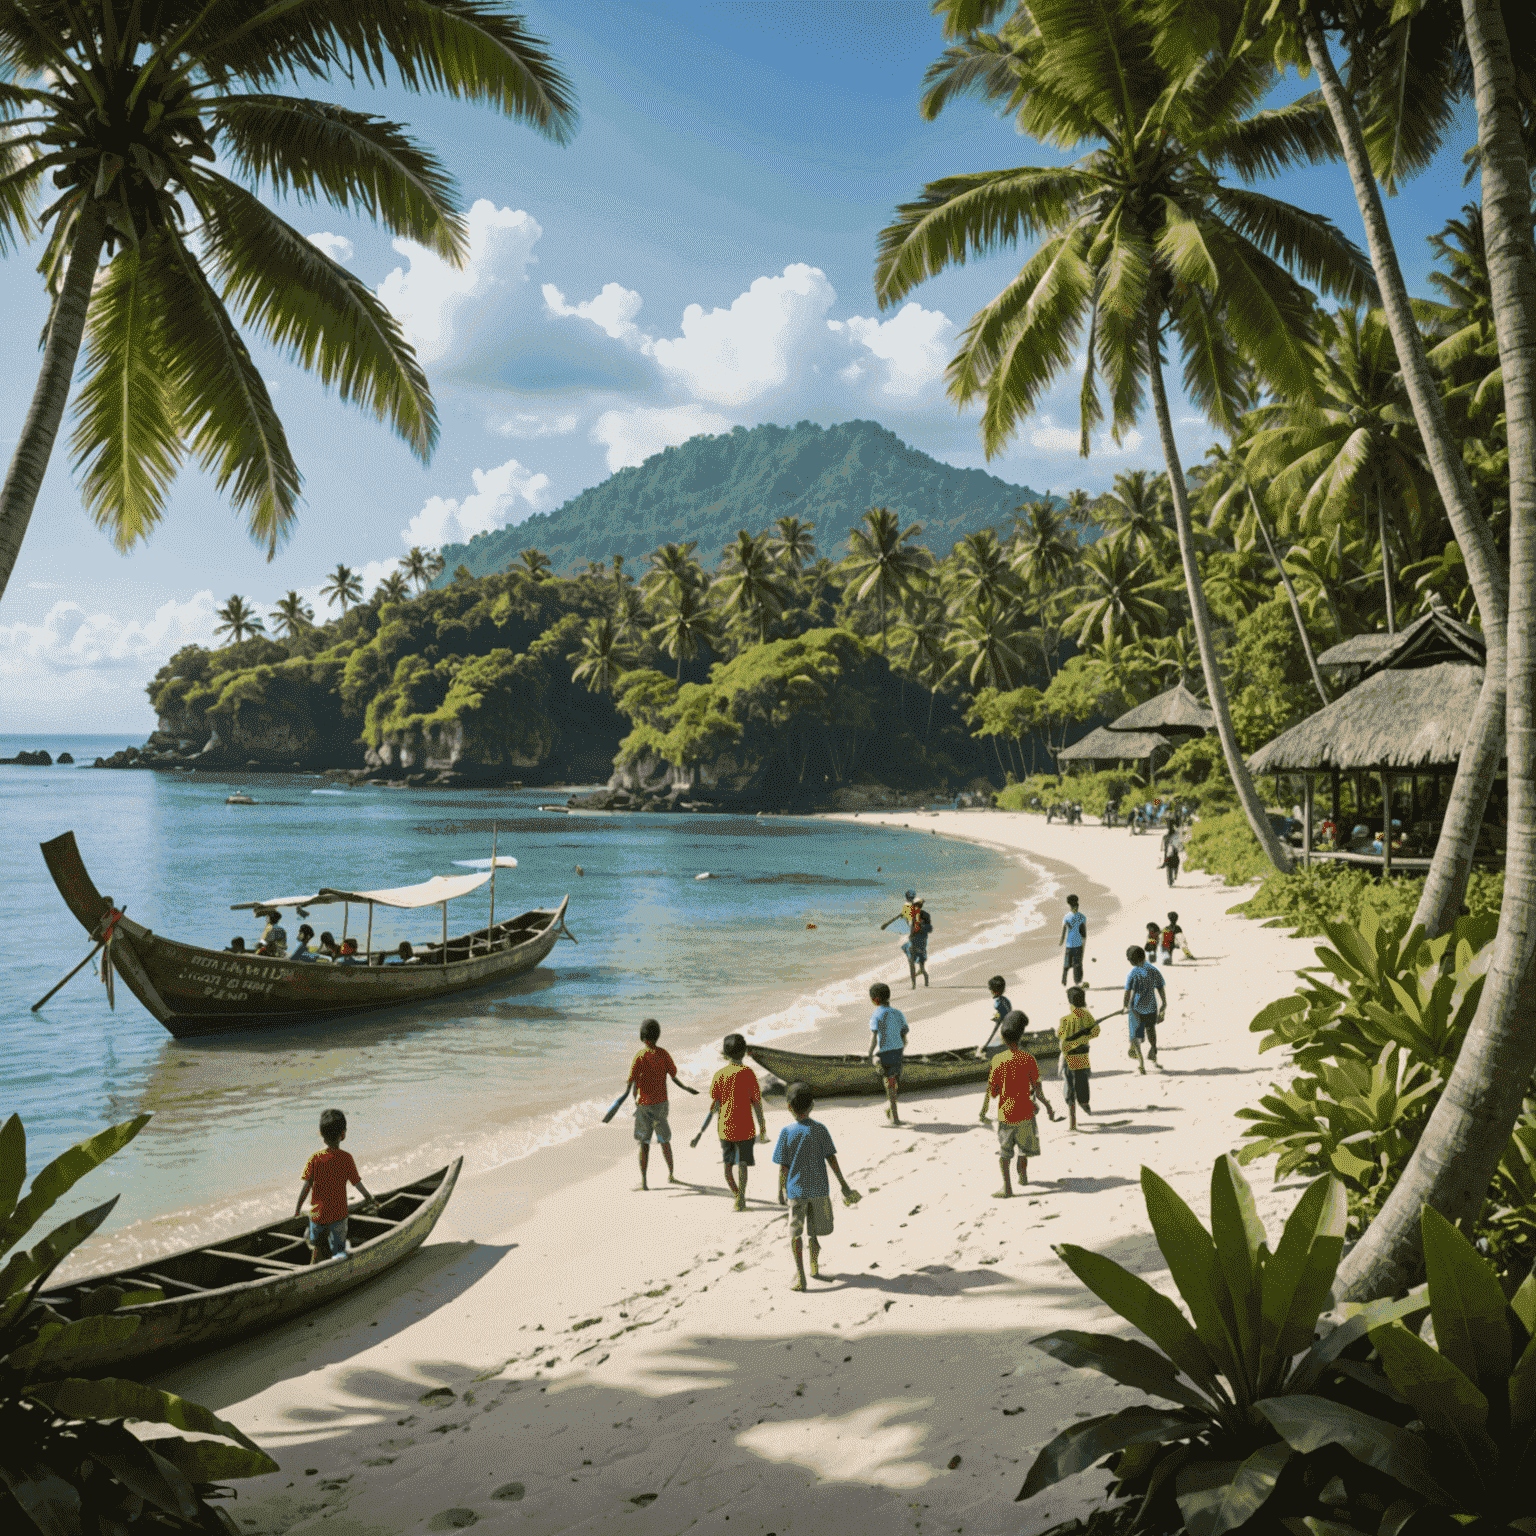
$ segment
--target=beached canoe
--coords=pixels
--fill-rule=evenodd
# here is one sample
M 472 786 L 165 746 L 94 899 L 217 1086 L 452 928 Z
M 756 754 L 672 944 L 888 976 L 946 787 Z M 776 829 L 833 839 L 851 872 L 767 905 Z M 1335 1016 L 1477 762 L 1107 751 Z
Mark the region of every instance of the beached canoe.
M 748 1044 L 748 1053 L 756 1063 L 785 1082 L 804 1082 L 817 1097 L 884 1094 L 884 1082 L 877 1066 L 861 1054 L 821 1055 L 804 1054 Z M 1003 1048 L 996 1043 L 979 1056 L 975 1047 L 928 1053 L 908 1053 L 904 1058 L 901 1077 L 902 1091 L 984 1082 L 988 1074 L 992 1057 Z M 1060 1043 L 1054 1031 L 1027 1032 L 1020 1044 L 1038 1058 L 1057 1057 Z
M 458 937 L 447 936 L 446 902 L 488 883 L 491 874 L 437 878 L 417 886 L 378 891 L 319 890 L 312 895 L 239 903 L 240 908 L 293 908 L 301 915 L 310 905 L 337 904 L 368 907 L 370 932 L 373 905 L 410 909 L 441 905 L 444 909 L 442 942 L 417 952 L 416 964 L 381 964 L 382 952 L 367 957 L 375 963 L 348 965 L 308 962 L 203 948 L 158 935 L 129 917 L 98 891 L 84 865 L 72 831 L 41 845 L 46 864 L 66 905 L 97 942 L 106 934 L 112 968 L 150 1013 L 177 1038 L 321 1021 L 331 1018 L 421 1002 L 506 981 L 542 963 L 563 933 L 568 896 L 554 910 L 536 909 Z
M 379 1276 L 418 1249 L 432 1231 L 453 1190 L 462 1160 L 411 1184 L 380 1195 L 378 1213 L 364 1216 L 358 1204 L 348 1211 L 349 1256 L 310 1266 L 306 1217 L 292 1217 L 218 1243 L 154 1259 L 128 1269 L 92 1276 L 42 1293 L 40 1299 L 69 1321 L 80 1317 L 94 1295 L 99 1306 L 112 1298 L 101 1294 L 110 1287 L 125 1292 L 159 1290 L 163 1299 L 120 1308 L 114 1315 L 140 1318 L 140 1327 L 125 1338 L 92 1340 L 48 1357 L 48 1370 L 61 1376 L 137 1375 L 177 1357 L 206 1351 L 303 1314 Z

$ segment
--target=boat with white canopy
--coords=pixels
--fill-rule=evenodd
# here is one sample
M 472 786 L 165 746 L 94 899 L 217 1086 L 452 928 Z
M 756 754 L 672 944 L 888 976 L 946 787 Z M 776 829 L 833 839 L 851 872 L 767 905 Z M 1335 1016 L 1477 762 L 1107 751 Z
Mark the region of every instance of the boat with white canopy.
M 148 1011 L 178 1038 L 321 1020 L 418 1002 L 501 982 L 538 966 L 562 936 L 574 939 L 563 922 L 569 896 L 555 909 L 535 909 L 498 922 L 495 916 L 496 870 L 516 866 L 515 858 L 494 855 L 483 873 L 435 877 L 409 886 L 363 890 L 320 887 L 311 893 L 240 902 L 231 908 L 264 914 L 292 908 L 301 918 L 311 907 L 342 904 L 344 937 L 353 905 L 367 907 L 366 939 L 357 964 L 332 964 L 206 949 L 164 937 L 126 916 L 124 910 L 98 891 L 84 865 L 72 831 L 41 845 L 45 861 L 63 899 L 102 951 L 102 973 L 111 1000 L 113 974 L 120 977 Z M 411 911 L 438 906 L 442 913 L 440 942 L 418 949 L 410 964 L 385 964 L 385 955 L 372 949 L 372 919 L 375 906 Z M 490 905 L 486 926 L 449 938 L 447 904 L 489 886 Z

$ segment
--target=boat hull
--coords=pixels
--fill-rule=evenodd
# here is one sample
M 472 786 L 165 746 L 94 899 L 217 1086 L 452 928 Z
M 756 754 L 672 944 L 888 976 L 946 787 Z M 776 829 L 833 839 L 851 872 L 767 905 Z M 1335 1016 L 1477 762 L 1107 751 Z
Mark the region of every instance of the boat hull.
M 123 915 L 115 922 L 109 950 L 114 970 L 143 1005 L 174 1037 L 185 1038 L 315 1022 L 422 1002 L 503 982 L 536 967 L 550 954 L 562 931 L 568 897 L 555 910 L 537 909 L 449 943 L 450 957 L 458 947 L 466 956 L 443 963 L 379 966 L 310 963 L 212 950 L 166 938 Z M 42 846 L 45 859 L 66 904 L 92 934 L 112 905 L 95 889 L 70 832 Z
M 804 1082 L 817 1097 L 885 1094 L 884 1080 L 877 1064 L 858 1054 L 812 1055 L 750 1045 L 747 1053 L 761 1066 L 786 1082 Z M 901 1076 L 902 1093 L 982 1082 L 988 1077 L 992 1058 L 1003 1048 L 998 1044 L 979 1056 L 974 1048 L 932 1053 L 909 1053 L 904 1057 Z M 1052 1030 L 1027 1033 L 1020 1044 L 1038 1058 L 1055 1057 L 1059 1054 L 1059 1040 Z
M 424 1179 L 380 1196 L 380 1219 L 349 1211 L 349 1238 L 375 1232 L 357 1243 L 347 1257 L 311 1266 L 300 1263 L 307 1218 L 293 1217 L 218 1244 L 158 1258 L 132 1268 L 90 1277 L 40 1297 L 68 1317 L 78 1316 L 81 1300 L 94 1289 L 109 1285 L 130 1289 L 159 1284 L 166 1294 L 160 1301 L 119 1308 L 113 1315 L 138 1318 L 141 1325 L 126 1338 L 94 1342 L 48 1355 L 48 1370 L 61 1376 L 141 1375 L 174 1359 L 214 1349 L 306 1313 L 376 1278 L 414 1252 L 428 1238 L 452 1193 L 462 1163 L 462 1158 Z M 204 1286 L 199 1281 L 243 1272 L 252 1278 Z M 387 1220 L 392 1204 L 415 1206 L 398 1222 Z

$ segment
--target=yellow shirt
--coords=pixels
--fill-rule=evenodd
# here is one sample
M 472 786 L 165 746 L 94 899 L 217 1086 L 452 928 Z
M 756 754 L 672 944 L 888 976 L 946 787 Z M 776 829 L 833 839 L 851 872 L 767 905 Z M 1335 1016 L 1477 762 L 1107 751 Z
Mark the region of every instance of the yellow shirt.
M 1073 1070 L 1089 1068 L 1088 1040 L 1100 1036 L 1100 1027 L 1087 1009 L 1075 1009 L 1062 1019 L 1058 1028 L 1058 1035 L 1063 1044 L 1066 1067 Z M 1065 1050 L 1065 1043 L 1070 1037 L 1086 1034 L 1087 1039 L 1078 1040 L 1072 1051 Z

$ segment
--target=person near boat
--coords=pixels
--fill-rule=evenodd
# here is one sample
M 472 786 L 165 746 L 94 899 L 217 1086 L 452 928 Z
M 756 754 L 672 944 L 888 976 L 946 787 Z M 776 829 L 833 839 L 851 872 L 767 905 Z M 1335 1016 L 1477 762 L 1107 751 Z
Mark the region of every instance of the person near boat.
M 992 1035 L 997 1034 L 1012 1008 L 1012 1004 L 1005 994 L 1006 980 L 1002 975 L 995 975 L 987 980 L 992 1002 Z
M 341 941 L 337 962 L 342 965 L 358 965 L 366 963 L 359 957 L 357 941 L 355 938 L 349 937 Z
M 267 922 L 256 952 L 261 955 L 276 958 L 285 958 L 287 954 L 288 942 L 286 931 L 282 925 L 280 913 L 274 908 L 265 908 L 257 912 L 257 916 L 266 918 Z
M 289 958 L 300 963 L 313 963 L 316 957 L 311 947 L 311 941 L 314 937 L 314 931 L 311 925 L 303 923 L 297 931 L 297 943 Z
M 886 983 L 876 982 L 869 988 L 869 996 L 875 1007 L 870 1020 L 871 1039 L 867 1058 L 873 1063 L 877 1053 L 887 1093 L 887 1119 L 894 1125 L 900 1125 L 898 1105 L 899 1083 L 905 1046 L 909 1033 L 909 1026 L 902 1012 L 890 1006 L 891 990 Z
M 744 1211 L 749 1169 L 755 1165 L 754 1146 L 768 1140 L 760 1086 L 755 1072 L 745 1065 L 746 1041 L 740 1033 L 725 1036 L 721 1049 L 728 1063 L 714 1074 L 709 1089 L 711 1105 L 700 1134 L 708 1127 L 711 1116 L 718 1114 L 718 1131 L 723 1159 L 725 1180 L 734 1197 L 734 1210 Z
M 648 1017 L 640 1026 L 641 1047 L 632 1060 L 627 1083 L 635 1091 L 634 1135 L 637 1142 L 641 1191 L 649 1190 L 647 1179 L 650 1142 L 653 1134 L 660 1145 L 666 1163 L 669 1183 L 680 1182 L 676 1179 L 668 1115 L 668 1078 L 687 1093 L 695 1094 L 699 1091 L 679 1082 L 675 1060 L 658 1044 L 661 1028 L 657 1020 Z
M 1052 1121 L 1057 1118 L 1044 1093 L 1037 1062 L 1033 1055 L 1019 1045 L 1029 1020 L 1020 1010 L 1013 1010 L 1002 1027 L 1003 1051 L 992 1061 L 979 1118 L 982 1124 L 989 1123 L 988 1110 L 991 1098 L 998 1098 L 998 1147 L 1003 1186 L 993 1198 L 1012 1198 L 1013 1189 L 1010 1177 L 1010 1154 L 1016 1157 L 1020 1189 L 1028 1182 L 1028 1157 L 1041 1152 L 1035 1107 L 1036 1100 L 1045 1107 Z
M 1142 1058 L 1143 1042 L 1148 1048 L 1147 1059 L 1159 1066 L 1156 1026 L 1164 1019 L 1166 1011 L 1166 990 L 1163 975 L 1149 960 L 1146 950 L 1139 946 L 1132 946 L 1125 952 L 1132 969 L 1127 975 L 1123 1004 L 1127 1017 L 1130 1041 L 1129 1058 L 1137 1060 L 1140 1072 L 1145 1075 L 1145 1065 Z
M 1062 985 L 1066 986 L 1070 972 L 1074 984 L 1081 986 L 1083 979 L 1083 958 L 1088 930 L 1086 918 L 1079 909 L 1079 897 L 1075 894 L 1069 894 L 1066 899 L 1069 909 L 1063 921 L 1059 944 L 1064 949 L 1063 960 Z
M 319 938 L 315 954 L 316 961 L 335 963 L 341 958 L 341 951 L 331 931 L 322 931 Z
M 838 1164 L 835 1145 L 825 1125 L 811 1118 L 815 1100 L 807 1084 L 789 1084 L 786 1103 L 796 1123 L 781 1130 L 772 1159 L 780 1167 L 778 1203 L 789 1207 L 791 1245 L 797 1275 L 791 1289 L 802 1292 L 807 1289 L 801 1234 L 809 1235 L 811 1276 L 819 1277 L 820 1238 L 833 1232 L 834 1218 L 827 1168 L 837 1177 L 846 1204 L 854 1204 L 861 1198 L 849 1185 Z
M 305 1165 L 295 1215 L 302 1213 L 306 1198 L 312 1198 L 307 1238 L 311 1251 L 311 1265 L 347 1256 L 347 1188 L 349 1184 L 359 1189 L 367 1203 L 363 1210 L 377 1210 L 377 1203 L 362 1181 L 354 1160 L 340 1145 L 347 1135 L 347 1121 L 343 1111 L 333 1108 L 322 1112 L 318 1126 L 325 1149 L 311 1155 Z
M 1060 1020 L 1057 1032 L 1061 1043 L 1062 1072 L 1064 1083 L 1063 1092 L 1069 1118 L 1069 1130 L 1077 1131 L 1077 1107 L 1090 1114 L 1090 1071 L 1089 1042 L 1101 1034 L 1100 1026 L 1086 1007 L 1086 993 L 1082 987 L 1068 988 L 1067 997 L 1071 1012 Z

